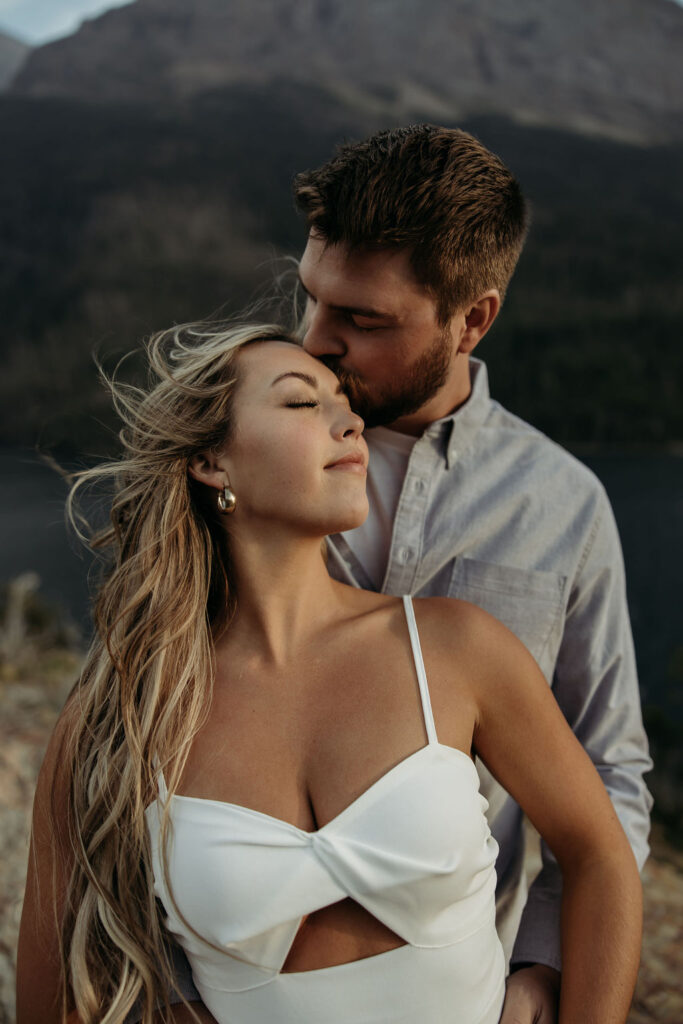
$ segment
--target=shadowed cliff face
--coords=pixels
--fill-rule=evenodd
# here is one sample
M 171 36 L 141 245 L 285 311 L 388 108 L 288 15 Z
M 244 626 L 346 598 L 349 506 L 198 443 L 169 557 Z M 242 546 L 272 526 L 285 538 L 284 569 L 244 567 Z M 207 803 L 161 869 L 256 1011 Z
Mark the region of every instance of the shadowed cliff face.
M 575 0 L 521 0 L 513 5 L 506 0 L 386 0 L 370 4 L 360 0 L 234 0 L 141 0 L 85 23 L 77 34 L 40 48 L 31 55 L 12 86 L 17 93 L 34 96 L 71 96 L 97 100 L 174 101 L 232 83 L 264 84 L 281 78 L 323 86 L 354 107 L 404 121 L 418 111 L 434 120 L 454 120 L 478 114 L 503 114 L 524 122 L 637 141 L 660 141 L 682 137 L 683 61 L 683 9 L 669 0 Z

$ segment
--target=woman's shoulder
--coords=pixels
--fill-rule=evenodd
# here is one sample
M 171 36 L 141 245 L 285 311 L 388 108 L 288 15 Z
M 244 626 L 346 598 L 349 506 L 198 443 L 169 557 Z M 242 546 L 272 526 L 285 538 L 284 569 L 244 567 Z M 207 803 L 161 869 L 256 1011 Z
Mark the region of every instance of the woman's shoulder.
M 485 610 L 470 602 L 450 597 L 431 596 L 410 598 L 415 614 L 418 635 L 424 656 L 435 666 L 441 664 L 452 673 L 455 665 L 471 679 L 483 674 L 489 676 L 501 666 L 514 667 L 515 662 L 522 664 L 531 656 L 521 642 L 506 626 Z M 403 632 L 401 626 L 405 619 L 404 598 L 348 587 L 353 592 L 350 596 L 355 615 L 367 623 L 373 634 L 382 633 L 389 627 L 399 634 Z
M 412 602 L 419 628 L 426 630 L 448 630 L 448 634 L 456 643 L 467 639 L 471 642 L 487 641 L 494 637 L 509 634 L 509 630 L 498 620 L 485 610 L 470 602 L 451 597 L 433 596 L 435 597 L 413 597 Z
M 354 621 L 358 623 L 366 623 L 370 629 L 380 629 L 384 627 L 387 621 L 394 617 L 402 615 L 402 598 L 357 587 L 337 581 L 333 581 L 340 597 L 340 621 Z
M 68 698 L 58 718 L 49 740 L 38 776 L 34 806 L 34 813 L 45 812 L 49 806 L 56 817 L 66 808 L 70 779 L 69 767 L 72 762 L 72 752 L 80 718 L 80 710 L 76 694 L 72 693 Z
M 521 667 L 531 656 L 518 638 L 506 626 L 485 610 L 470 602 L 450 597 L 413 598 L 413 605 L 419 634 L 423 647 L 431 652 L 431 659 L 442 662 L 447 666 L 456 665 L 465 671 L 468 678 L 473 680 L 494 675 L 502 668 L 511 669 L 518 663 Z
M 509 639 L 513 645 L 519 642 L 501 622 L 473 603 L 450 597 L 409 597 L 414 610 L 420 638 L 438 640 L 441 648 L 460 647 L 464 644 L 473 648 L 496 641 L 503 643 Z M 389 619 L 405 620 L 404 597 L 374 592 L 341 584 L 345 592 L 354 617 L 372 620 L 374 626 L 378 628 Z
M 50 766 L 55 762 L 59 762 L 73 741 L 82 718 L 82 712 L 77 688 L 74 688 L 67 698 L 56 722 L 47 747 L 44 763 Z

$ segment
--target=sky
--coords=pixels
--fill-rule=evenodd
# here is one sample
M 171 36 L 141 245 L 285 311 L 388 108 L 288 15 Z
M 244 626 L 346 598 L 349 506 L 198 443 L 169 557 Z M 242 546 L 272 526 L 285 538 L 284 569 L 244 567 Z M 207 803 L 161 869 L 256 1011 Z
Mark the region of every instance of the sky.
M 84 18 L 96 16 L 106 10 L 132 2 L 132 0 L 0 0 L 0 30 L 32 45 L 39 45 L 74 32 Z M 682 5 L 683 0 L 673 0 Z
M 127 4 L 132 0 L 0 0 L 0 30 L 23 41 L 32 45 L 39 45 L 74 32 L 85 18 L 96 16 L 106 10 Z

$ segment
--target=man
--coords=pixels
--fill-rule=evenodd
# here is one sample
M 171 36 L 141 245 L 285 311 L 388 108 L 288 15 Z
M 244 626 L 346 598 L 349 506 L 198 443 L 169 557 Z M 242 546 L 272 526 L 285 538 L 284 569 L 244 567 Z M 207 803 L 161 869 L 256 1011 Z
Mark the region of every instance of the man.
M 606 494 L 591 473 L 558 446 L 489 399 L 486 367 L 470 355 L 496 318 L 526 235 L 527 211 L 519 187 L 503 163 L 466 132 L 421 125 L 379 134 L 360 144 L 346 146 L 321 169 L 299 175 L 294 187 L 311 233 L 299 269 L 307 300 L 303 346 L 337 372 L 368 429 L 370 517 L 362 528 L 330 539 L 330 571 L 340 579 L 387 593 L 454 596 L 479 604 L 513 630 L 536 658 L 572 728 L 597 765 L 641 866 L 647 857 L 650 798 L 641 776 L 651 767 L 642 723 L 619 540 Z M 559 872 L 549 850 L 524 907 L 522 814 L 482 766 L 480 773 L 492 830 L 499 843 L 498 927 L 513 970 L 502 1021 L 555 1021 L 555 998 L 561 967 L 559 926 L 561 887 Z
M 526 235 L 527 209 L 517 183 L 502 162 L 466 132 L 421 125 L 382 133 L 364 142 L 343 147 L 327 165 L 297 177 L 294 194 L 311 230 L 299 271 L 306 298 L 303 347 L 336 371 L 368 427 L 370 517 L 360 529 L 331 538 L 329 568 L 334 575 L 357 585 L 394 594 L 449 595 L 475 602 L 505 623 L 533 653 L 571 725 L 601 773 L 641 866 L 646 858 L 650 800 L 641 775 L 651 767 L 642 725 L 619 542 L 608 501 L 597 479 L 567 453 L 489 398 L 486 366 L 470 356 L 496 318 Z M 498 927 L 512 965 L 502 1024 L 554 1023 L 561 965 L 559 928 L 561 883 L 553 857 L 544 850 L 544 865 L 524 904 L 522 815 L 518 805 L 479 767 L 492 830 L 499 844 Z

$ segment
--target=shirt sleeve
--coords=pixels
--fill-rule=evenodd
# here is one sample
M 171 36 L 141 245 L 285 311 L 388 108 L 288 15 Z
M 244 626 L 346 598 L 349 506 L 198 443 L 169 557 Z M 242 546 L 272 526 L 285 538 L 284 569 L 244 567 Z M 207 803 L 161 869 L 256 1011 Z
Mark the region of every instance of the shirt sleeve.
M 628 612 L 622 552 L 613 513 L 600 484 L 593 525 L 570 594 L 563 635 L 553 681 L 554 694 L 568 722 L 595 765 L 605 785 L 641 869 L 648 855 L 649 814 L 653 802 L 642 776 L 652 767 L 643 725 L 633 643 Z M 510 963 L 540 963 L 561 969 L 560 932 L 561 872 L 550 850 L 542 843 L 542 869 L 530 889 Z

